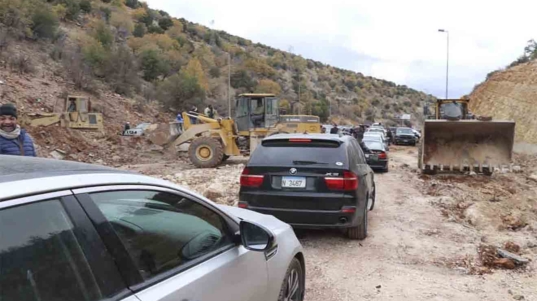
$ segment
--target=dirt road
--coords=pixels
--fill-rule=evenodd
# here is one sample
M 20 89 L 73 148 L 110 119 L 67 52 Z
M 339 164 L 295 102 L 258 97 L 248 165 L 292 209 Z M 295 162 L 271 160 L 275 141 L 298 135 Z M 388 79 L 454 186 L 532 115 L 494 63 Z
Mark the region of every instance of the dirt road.
M 376 174 L 377 192 L 377 201 L 369 219 L 369 237 L 363 241 L 346 240 L 339 231 L 315 231 L 297 232 L 306 252 L 307 270 L 307 301 L 382 300 L 537 300 L 537 198 L 537 181 L 527 180 L 528 176 L 537 171 L 536 158 L 518 157 L 519 164 L 531 163 L 526 173 L 495 174 L 492 178 L 481 176 L 439 177 L 420 177 L 415 169 L 417 152 L 415 147 L 392 147 L 390 172 Z M 246 159 L 232 158 L 227 164 L 215 169 L 196 169 L 192 166 L 173 160 L 158 164 L 142 164 L 128 168 L 170 180 L 205 195 L 216 202 L 236 206 L 239 186 L 239 177 Z M 482 266 L 478 256 L 478 247 L 484 243 L 502 247 L 507 241 L 513 241 L 521 247 L 520 254 L 533 260 L 527 266 L 513 270 L 488 269 Z
M 309 231 L 301 234 L 301 241 L 306 250 L 307 266 L 307 301 L 346 300 L 508 300 L 524 298 L 524 300 L 537 300 L 537 277 L 530 271 L 510 271 L 496 270 L 490 275 L 468 275 L 469 269 L 464 267 L 464 262 L 474 262 L 477 254 L 477 247 L 483 238 L 482 233 L 472 227 L 451 221 L 441 214 L 440 210 L 431 203 L 431 198 L 422 194 L 416 187 L 417 182 L 422 181 L 411 171 L 416 163 L 414 149 L 397 147 L 391 151 L 392 168 L 389 173 L 376 175 L 378 194 L 376 205 L 370 216 L 369 237 L 363 241 L 349 241 L 336 231 Z

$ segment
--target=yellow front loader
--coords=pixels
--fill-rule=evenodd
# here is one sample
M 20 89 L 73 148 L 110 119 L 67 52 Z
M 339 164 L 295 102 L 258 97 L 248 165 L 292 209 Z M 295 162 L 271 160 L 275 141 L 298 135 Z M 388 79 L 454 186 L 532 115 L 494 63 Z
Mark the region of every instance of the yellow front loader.
M 186 143 L 190 143 L 188 152 L 190 160 L 196 167 L 205 168 L 216 167 L 231 156 L 246 155 L 252 152 L 262 139 L 273 134 L 302 132 L 315 133 L 320 133 L 321 125 L 317 116 L 289 116 L 279 115 L 279 100 L 272 94 L 242 94 L 237 98 L 235 119 L 227 118 L 210 118 L 201 114 L 195 115 L 185 112 L 181 113 L 184 121 L 182 126 L 176 122 L 147 128 L 146 135 L 153 143 L 167 147 L 175 148 Z
M 478 117 L 472 115 L 468 110 L 469 99 L 439 99 L 435 104 L 434 112 L 424 123 L 418 157 L 418 167 L 425 173 L 433 174 L 439 172 L 457 172 L 472 171 L 489 175 L 496 169 L 507 167 L 511 164 L 515 130 L 515 121 L 508 121 L 492 120 L 492 118 Z

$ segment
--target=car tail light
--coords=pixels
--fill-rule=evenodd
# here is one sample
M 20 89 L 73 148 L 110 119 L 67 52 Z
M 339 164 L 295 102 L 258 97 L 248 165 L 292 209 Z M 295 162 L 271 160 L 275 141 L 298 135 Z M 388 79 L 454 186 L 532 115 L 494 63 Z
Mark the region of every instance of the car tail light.
M 242 173 L 241 175 L 240 182 L 241 186 L 246 187 L 260 187 L 262 184 L 264 180 L 264 176 L 262 175 L 255 175 L 251 174 L 251 171 L 247 168 L 245 168 Z
M 343 176 L 342 178 L 331 177 L 327 177 L 325 178 L 325 182 L 328 188 L 328 189 L 332 190 L 347 191 L 352 191 L 357 189 L 358 187 L 358 177 L 353 173 L 349 171 L 344 171 Z
M 346 207 L 342 207 L 341 212 L 344 213 L 355 213 L 356 211 L 356 207 L 350 207 L 344 206 Z
M 385 152 L 381 152 L 380 154 L 379 152 L 378 158 L 381 159 L 385 159 L 387 158 L 387 154 Z
M 248 203 L 246 202 L 239 202 L 238 205 L 239 208 L 242 208 L 247 209 L 248 207 Z

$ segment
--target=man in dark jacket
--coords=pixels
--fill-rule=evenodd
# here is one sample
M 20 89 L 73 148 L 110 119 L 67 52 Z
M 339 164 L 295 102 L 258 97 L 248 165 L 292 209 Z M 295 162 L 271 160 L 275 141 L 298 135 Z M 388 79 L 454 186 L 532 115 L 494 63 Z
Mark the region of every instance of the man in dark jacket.
M 1 106 L 0 107 L 0 155 L 36 156 L 35 148 L 32 139 L 28 133 L 17 124 L 17 110 L 15 106 L 11 104 L 6 104 Z
M 338 128 L 336 123 L 334 123 L 332 128 L 330 130 L 330 134 L 338 134 L 339 130 L 339 128 Z

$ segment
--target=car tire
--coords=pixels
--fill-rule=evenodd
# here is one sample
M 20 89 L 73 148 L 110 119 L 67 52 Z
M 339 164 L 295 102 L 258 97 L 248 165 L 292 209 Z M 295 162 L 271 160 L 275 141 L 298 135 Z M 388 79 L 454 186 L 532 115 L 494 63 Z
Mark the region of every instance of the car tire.
M 365 207 L 364 205 L 364 213 L 360 225 L 353 227 L 349 228 L 346 230 L 346 234 L 347 238 L 354 240 L 363 240 L 367 237 L 368 223 L 368 208 L 367 203 Z
M 200 137 L 193 140 L 189 148 L 188 152 L 190 160 L 196 167 L 201 168 L 213 168 L 217 166 L 222 162 L 224 154 L 222 143 L 216 139 L 208 137 Z
M 383 171 L 384 172 L 386 173 L 389 172 L 389 163 L 386 163 L 386 166 Z
M 304 301 L 305 289 L 304 272 L 302 266 L 300 262 L 297 258 L 293 258 L 288 268 L 283 281 L 278 299 L 278 301 Z M 290 287 L 292 288 L 296 286 L 294 295 L 291 290 L 290 292 Z

